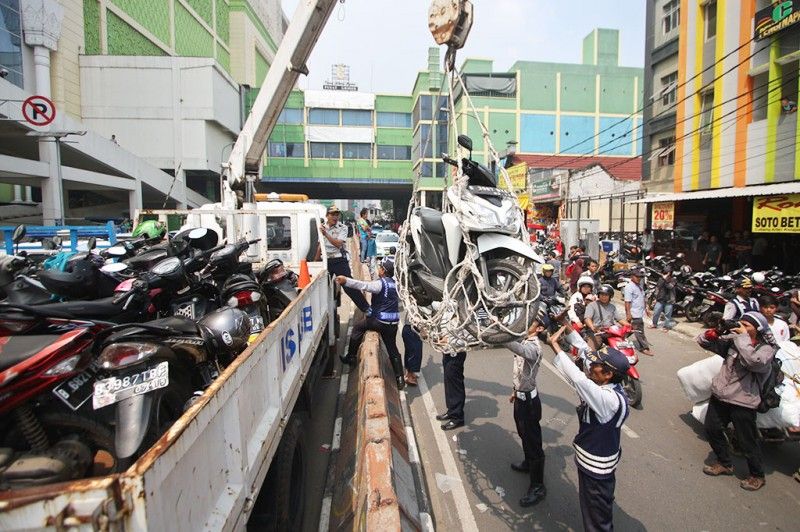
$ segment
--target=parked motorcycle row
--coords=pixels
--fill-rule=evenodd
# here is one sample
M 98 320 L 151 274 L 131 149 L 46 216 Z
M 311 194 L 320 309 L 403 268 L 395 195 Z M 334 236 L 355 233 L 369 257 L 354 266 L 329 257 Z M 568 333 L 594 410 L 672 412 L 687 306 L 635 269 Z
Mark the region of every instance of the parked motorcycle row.
M 286 269 L 280 260 L 273 260 L 258 272 L 239 258 L 255 240 L 218 245 L 216 232 L 201 228 L 183 231 L 167 239 L 149 232 L 99 252 L 90 238 L 87 251 L 76 253 L 58 252 L 42 261 L 20 253 L 0 260 L 0 437 L 0 490 L 47 484 L 125 470 L 158 439 L 269 323 L 278 317 L 297 295 L 297 276 Z M 14 234 L 15 244 L 25 238 L 22 225 Z

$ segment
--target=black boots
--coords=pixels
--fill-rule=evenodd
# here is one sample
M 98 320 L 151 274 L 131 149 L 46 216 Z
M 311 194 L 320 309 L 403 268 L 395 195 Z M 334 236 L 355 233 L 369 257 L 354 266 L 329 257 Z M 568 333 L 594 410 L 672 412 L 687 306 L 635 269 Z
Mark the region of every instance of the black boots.
M 543 483 L 544 471 L 544 459 L 528 462 L 531 483 L 525 495 L 520 499 L 519 503 L 521 507 L 529 507 L 536 504 L 545 498 L 546 494 L 546 489 Z
M 398 357 L 390 357 L 390 361 L 395 375 L 398 390 L 404 389 L 405 385 L 405 381 L 402 360 Z
M 523 460 L 522 462 L 518 463 L 511 463 L 510 466 L 512 470 L 517 472 L 524 473 L 528 473 L 530 470 L 530 468 L 527 460 Z

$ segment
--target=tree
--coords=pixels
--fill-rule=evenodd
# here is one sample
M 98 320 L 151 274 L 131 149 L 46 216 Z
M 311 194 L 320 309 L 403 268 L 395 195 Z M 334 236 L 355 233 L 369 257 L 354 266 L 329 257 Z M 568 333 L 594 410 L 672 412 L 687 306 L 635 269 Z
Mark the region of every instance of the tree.
M 381 210 L 383 211 L 384 215 L 393 218 L 393 200 L 386 199 L 382 199 L 380 202 Z

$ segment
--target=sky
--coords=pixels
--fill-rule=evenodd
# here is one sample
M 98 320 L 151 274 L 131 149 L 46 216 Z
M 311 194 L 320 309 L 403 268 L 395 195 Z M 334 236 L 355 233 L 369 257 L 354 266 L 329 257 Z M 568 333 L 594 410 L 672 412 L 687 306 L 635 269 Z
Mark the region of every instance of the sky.
M 494 59 L 494 68 L 498 71 L 507 70 L 516 60 L 574 63 L 581 63 L 582 39 L 596 27 L 620 29 L 621 66 L 642 67 L 644 62 L 644 38 L 645 4 L 642 0 L 472 0 L 475 14 L 473 26 L 466 45 L 458 54 L 457 65 L 468 57 Z M 410 94 L 418 71 L 427 69 L 427 48 L 436 45 L 427 27 L 428 0 L 347 0 L 336 6 L 308 62 L 310 76 L 300 76 L 299 86 L 304 89 L 321 89 L 325 80 L 330 78 L 331 65 L 340 63 L 349 64 L 351 80 L 364 92 Z M 298 3 L 309 0 L 281 0 L 289 21 Z

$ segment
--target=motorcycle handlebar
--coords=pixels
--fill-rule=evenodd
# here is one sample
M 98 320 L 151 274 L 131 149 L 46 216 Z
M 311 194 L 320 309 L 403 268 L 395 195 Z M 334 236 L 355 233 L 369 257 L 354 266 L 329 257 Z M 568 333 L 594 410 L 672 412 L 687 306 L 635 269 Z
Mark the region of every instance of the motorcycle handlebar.
M 443 153 L 442 156 L 442 161 L 452 166 L 456 167 L 458 166 L 458 162 L 447 155 L 447 154 Z

